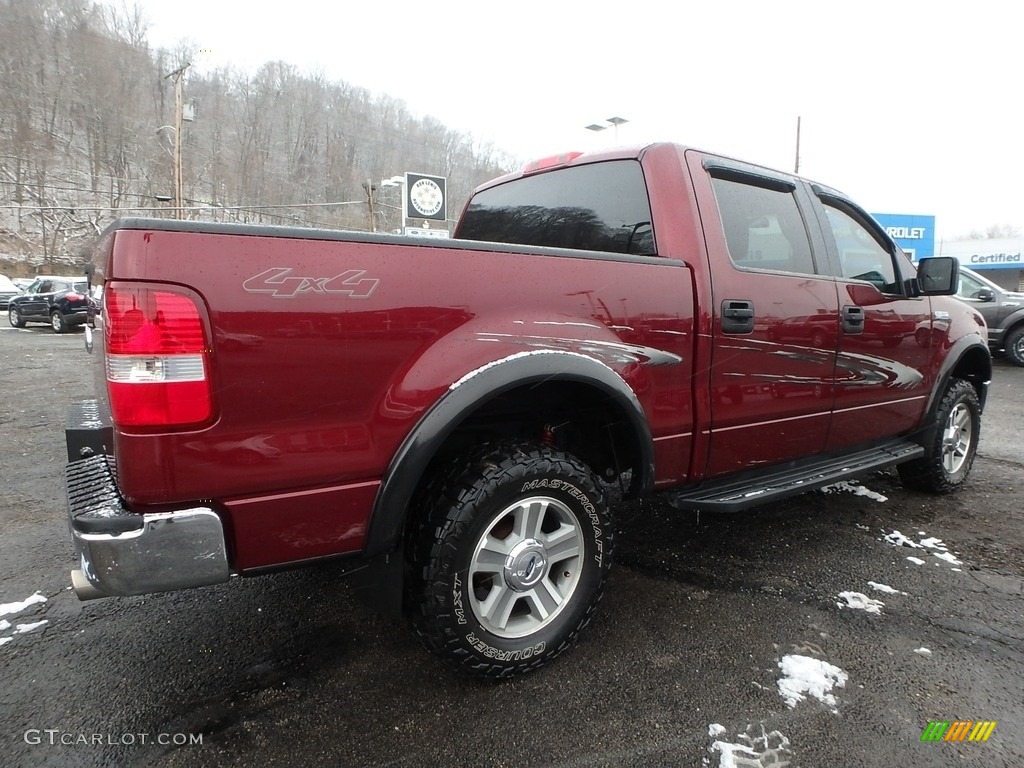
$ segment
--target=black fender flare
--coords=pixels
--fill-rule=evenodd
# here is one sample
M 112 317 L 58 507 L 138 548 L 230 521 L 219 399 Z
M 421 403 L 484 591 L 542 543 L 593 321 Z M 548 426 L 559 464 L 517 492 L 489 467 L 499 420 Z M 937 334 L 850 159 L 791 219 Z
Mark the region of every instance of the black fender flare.
M 453 383 L 447 392 L 427 410 L 399 447 L 383 477 L 369 520 L 364 554 L 370 558 L 394 551 L 399 544 L 409 504 L 424 472 L 447 438 L 463 420 L 496 395 L 520 386 L 549 380 L 580 381 L 601 390 L 626 414 L 639 445 L 639 478 L 634 478 L 633 488 L 642 494 L 654 486 L 654 444 L 647 418 L 634 392 L 622 377 L 606 364 L 580 353 L 554 350 L 536 350 L 514 354 L 480 367 Z
M 936 377 L 936 384 L 929 396 L 921 431 L 927 438 L 935 428 L 935 412 L 947 388 L 955 370 L 967 355 L 976 353 L 978 358 L 985 361 L 976 378 L 969 379 L 977 388 L 980 405 L 984 409 L 988 388 L 992 375 L 991 353 L 986 342 L 979 336 L 968 335 L 960 338 L 954 343 L 943 360 Z
M 1012 330 L 1024 323 L 1024 308 L 1015 311 L 1003 319 L 998 329 L 999 333 L 998 348 L 1005 348 L 1006 338 Z

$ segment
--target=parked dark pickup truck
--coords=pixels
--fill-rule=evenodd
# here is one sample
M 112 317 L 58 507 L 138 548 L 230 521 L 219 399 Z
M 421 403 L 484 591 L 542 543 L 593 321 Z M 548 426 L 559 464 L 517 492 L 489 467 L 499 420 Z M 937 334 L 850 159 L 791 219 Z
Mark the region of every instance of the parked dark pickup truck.
M 1004 350 L 1007 360 L 1018 366 L 1024 366 L 1024 293 L 1007 290 L 979 274 L 961 266 L 960 275 L 960 285 L 957 297 L 976 308 L 987 322 L 989 348 L 994 351 Z
M 594 612 L 612 561 L 616 530 L 607 503 L 611 487 L 632 495 L 671 490 L 680 508 L 733 512 L 893 464 L 911 488 L 943 493 L 963 485 L 974 459 L 991 362 L 980 315 L 954 298 L 958 271 L 954 259 L 923 259 L 916 269 L 869 216 L 838 191 L 786 174 L 668 143 L 638 149 L 551 158 L 480 187 L 467 203 L 452 241 L 299 229 L 126 219 L 109 227 L 91 256 L 91 291 L 101 306 L 86 336 L 96 361 L 97 399 L 77 408 L 68 429 L 70 527 L 80 559 L 72 578 L 79 597 L 135 594 L 200 586 L 326 558 L 347 557 L 384 608 L 402 609 L 425 646 L 454 668 L 485 678 L 504 678 L 536 668 L 567 649 Z

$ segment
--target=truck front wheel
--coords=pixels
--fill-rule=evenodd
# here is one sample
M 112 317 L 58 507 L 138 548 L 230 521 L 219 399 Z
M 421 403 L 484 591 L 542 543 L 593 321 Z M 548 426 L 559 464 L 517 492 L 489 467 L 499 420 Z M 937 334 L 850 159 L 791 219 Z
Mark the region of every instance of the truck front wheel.
M 1011 330 L 1007 335 L 1004 344 L 1007 357 L 1012 363 L 1018 366 L 1024 366 L 1024 325 Z
M 611 563 L 613 534 L 606 496 L 591 472 L 576 458 L 546 445 L 507 444 L 483 449 L 447 477 L 430 502 L 412 548 L 409 616 L 414 634 L 447 665 L 473 676 L 494 681 L 537 669 L 570 646 L 591 617 L 601 597 Z
M 981 410 L 977 393 L 970 383 L 961 379 L 954 379 L 949 384 L 936 410 L 934 435 L 925 447 L 927 453 L 921 458 L 899 465 L 898 471 L 904 485 L 913 489 L 933 493 L 947 493 L 957 489 L 965 482 L 974 461 L 980 435 L 980 422 Z

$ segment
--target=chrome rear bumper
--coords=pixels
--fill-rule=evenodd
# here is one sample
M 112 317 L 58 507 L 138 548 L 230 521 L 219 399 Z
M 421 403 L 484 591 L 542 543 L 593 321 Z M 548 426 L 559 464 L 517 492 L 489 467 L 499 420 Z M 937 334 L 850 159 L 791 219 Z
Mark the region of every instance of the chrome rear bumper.
M 209 585 L 228 581 L 229 569 L 222 521 L 214 511 L 204 506 L 154 514 L 135 514 L 126 509 L 116 486 L 109 456 L 97 455 L 67 464 L 66 475 L 70 530 L 79 560 L 79 568 L 72 572 L 72 582 L 77 596 L 83 600 L 100 597 L 135 595 Z

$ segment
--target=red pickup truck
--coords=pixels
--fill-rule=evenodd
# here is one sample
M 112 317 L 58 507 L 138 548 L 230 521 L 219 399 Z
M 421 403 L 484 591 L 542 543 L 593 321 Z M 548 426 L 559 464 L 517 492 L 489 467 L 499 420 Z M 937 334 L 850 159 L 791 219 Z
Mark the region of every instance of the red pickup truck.
M 912 488 L 945 493 L 964 483 L 974 459 L 991 366 L 984 323 L 974 310 L 949 296 L 958 287 L 955 259 L 925 259 L 915 267 L 864 210 L 833 189 L 791 175 L 671 144 L 551 158 L 479 187 L 468 202 L 451 241 L 346 232 L 137 219 L 118 220 L 98 240 L 88 272 L 96 309 L 85 336 L 96 360 L 97 398 L 75 408 L 67 430 L 70 525 L 80 564 L 71 576 L 79 598 L 127 595 L 195 587 L 328 558 L 347 558 L 383 607 L 402 611 L 425 646 L 457 670 L 493 680 L 529 671 L 565 650 L 589 621 L 612 563 L 615 529 L 607 498 L 614 487 L 629 495 L 669 490 L 679 508 L 734 512 L 893 464 Z

